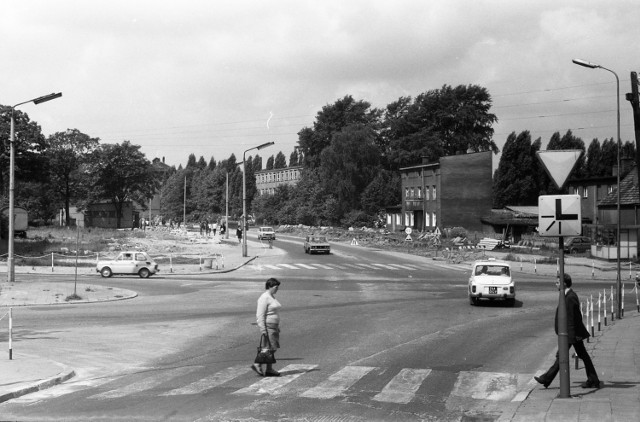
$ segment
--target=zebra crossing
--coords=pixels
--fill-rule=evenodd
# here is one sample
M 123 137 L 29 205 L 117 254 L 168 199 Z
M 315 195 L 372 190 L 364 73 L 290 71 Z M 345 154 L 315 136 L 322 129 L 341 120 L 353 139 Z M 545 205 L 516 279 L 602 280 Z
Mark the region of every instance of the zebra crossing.
M 146 394 L 161 397 L 170 397 L 196 395 L 220 389 L 225 394 L 248 397 L 293 395 L 301 398 L 315 400 L 328 400 L 355 395 L 370 396 L 370 400 L 378 402 L 405 405 L 417 400 L 424 400 L 424 391 L 431 375 L 439 371 L 428 368 L 404 368 L 394 371 L 386 368 L 350 365 L 341 368 L 331 374 L 319 376 L 323 369 L 317 364 L 291 364 L 279 369 L 281 377 L 256 377 L 249 364 L 232 366 L 193 381 L 182 380 L 204 371 L 204 366 L 181 367 L 164 370 L 150 370 L 147 376 L 127 384 L 127 374 L 96 387 L 102 391 L 88 396 L 87 400 L 107 400 Z M 452 388 L 447 394 L 452 397 L 499 402 L 519 402 L 525 399 L 529 391 L 536 386 L 532 374 L 523 374 L 470 371 L 460 371 Z M 353 387 L 367 377 L 384 377 L 384 386 L 378 391 Z M 314 373 L 310 381 L 304 379 Z M 305 381 L 295 386 L 300 379 Z M 186 385 L 174 387 L 182 382 Z M 229 386 L 237 388 L 230 391 Z
M 334 270 L 343 271 L 347 270 L 368 271 L 377 271 L 383 269 L 393 271 L 417 271 L 433 269 L 433 264 L 427 265 L 411 264 L 407 263 L 401 264 L 364 262 L 354 263 L 342 263 L 338 264 L 330 263 L 291 263 L 269 264 L 255 264 L 242 268 L 246 270 L 255 270 L 259 271 L 270 270 L 312 270 Z

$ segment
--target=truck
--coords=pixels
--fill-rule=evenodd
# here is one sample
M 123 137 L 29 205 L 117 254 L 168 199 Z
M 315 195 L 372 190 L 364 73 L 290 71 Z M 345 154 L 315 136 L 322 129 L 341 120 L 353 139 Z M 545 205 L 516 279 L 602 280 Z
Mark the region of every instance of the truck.
M 14 207 L 14 236 L 25 238 L 28 227 L 28 213 L 26 209 L 19 207 Z M 3 215 L 2 224 L 8 224 L 9 212 L 9 207 L 4 207 L 0 212 Z M 3 232 L 8 230 L 8 226 L 6 227 L 2 227 Z

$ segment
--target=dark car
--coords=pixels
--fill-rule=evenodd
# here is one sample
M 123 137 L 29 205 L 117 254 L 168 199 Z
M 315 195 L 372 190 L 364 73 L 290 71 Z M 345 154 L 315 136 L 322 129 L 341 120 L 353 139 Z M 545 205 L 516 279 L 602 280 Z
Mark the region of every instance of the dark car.
M 564 245 L 564 249 L 565 253 L 575 254 L 587 252 L 591 250 L 591 238 L 583 236 L 577 236 L 575 237 L 570 237 L 566 239 Z

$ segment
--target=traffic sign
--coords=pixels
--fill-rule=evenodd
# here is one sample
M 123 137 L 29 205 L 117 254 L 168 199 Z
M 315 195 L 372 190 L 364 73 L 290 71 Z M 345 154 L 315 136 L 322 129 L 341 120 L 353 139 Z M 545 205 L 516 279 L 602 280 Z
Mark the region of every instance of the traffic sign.
M 566 182 L 567 179 L 577 162 L 583 152 L 582 150 L 546 150 L 544 151 L 538 151 L 536 154 L 538 158 L 542 163 L 549 176 L 559 189 L 561 190 Z
M 539 197 L 538 208 L 539 206 L 539 218 L 538 231 L 541 236 L 570 236 L 581 235 L 582 230 L 581 223 L 581 200 L 579 195 L 545 195 Z
M 409 235 L 412 233 L 412 229 L 409 227 L 408 226 L 405 230 L 405 233 Z

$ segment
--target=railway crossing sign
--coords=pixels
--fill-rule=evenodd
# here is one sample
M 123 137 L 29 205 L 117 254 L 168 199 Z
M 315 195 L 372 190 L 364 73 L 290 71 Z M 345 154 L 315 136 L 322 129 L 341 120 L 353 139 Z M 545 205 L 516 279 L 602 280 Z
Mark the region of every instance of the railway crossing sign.
M 538 208 L 539 206 L 539 218 L 538 231 L 541 236 L 574 236 L 581 235 L 581 200 L 579 195 L 544 195 L 539 197 Z

